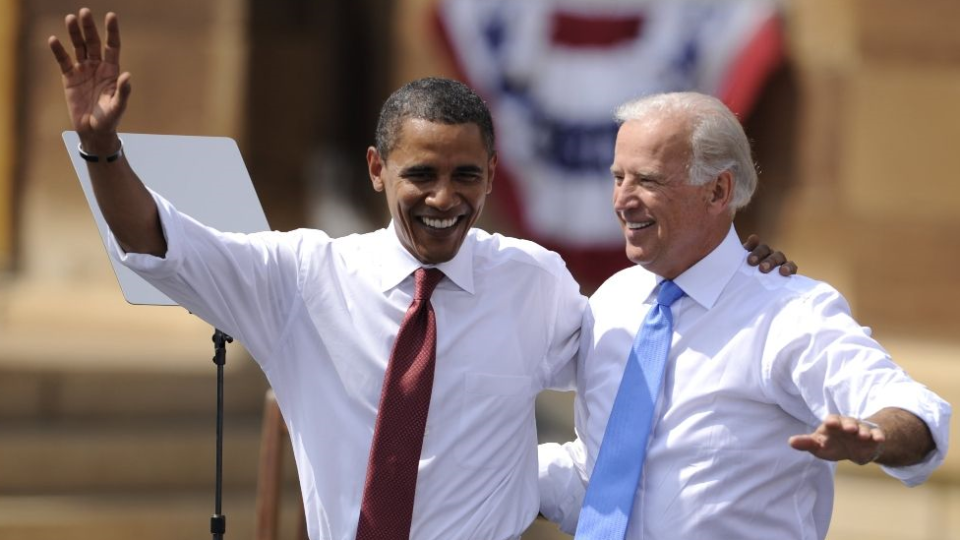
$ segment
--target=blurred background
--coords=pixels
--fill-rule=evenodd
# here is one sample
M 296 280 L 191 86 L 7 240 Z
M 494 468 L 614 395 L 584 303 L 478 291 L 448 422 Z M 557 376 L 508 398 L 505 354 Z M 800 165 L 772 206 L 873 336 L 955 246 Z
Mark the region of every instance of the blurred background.
M 850 300 L 855 315 L 910 373 L 956 406 L 960 401 L 960 166 L 960 33 L 960 1 L 820 0 L 713 2 L 473 0 L 127 0 L 121 3 L 87 1 L 99 21 L 107 10 L 119 11 L 123 36 L 122 68 L 133 72 L 133 97 L 122 128 L 126 132 L 234 137 L 238 141 L 272 228 L 319 227 L 335 235 L 378 229 L 388 221 L 383 201 L 369 188 L 364 159 L 381 102 L 402 83 L 428 74 L 462 78 L 483 94 L 494 112 L 504 159 L 481 225 L 489 230 L 531 237 L 562 252 L 588 295 L 605 276 L 625 264 L 613 227 L 606 182 L 614 104 L 647 91 L 695 88 L 722 96 L 743 119 L 762 173 L 757 197 L 736 223 L 742 236 L 754 232 L 799 263 L 802 273 L 833 283 Z M 68 125 L 58 71 L 45 43 L 51 33 L 65 39 L 63 16 L 82 5 L 62 0 L 0 0 L 0 538 L 14 540 L 168 538 L 207 535 L 213 506 L 215 372 L 210 328 L 178 308 L 133 307 L 124 302 L 60 137 Z M 831 540 L 960 539 L 960 461 L 954 453 L 924 486 L 908 490 L 873 467 L 840 466 Z M 252 538 L 264 379 L 240 346 L 230 346 L 227 361 L 225 477 L 228 538 Z M 546 394 L 537 405 L 543 441 L 572 437 L 569 394 Z M 285 465 L 284 534 L 292 538 L 296 488 L 289 459 Z M 563 538 L 552 525 L 537 522 L 524 538 Z

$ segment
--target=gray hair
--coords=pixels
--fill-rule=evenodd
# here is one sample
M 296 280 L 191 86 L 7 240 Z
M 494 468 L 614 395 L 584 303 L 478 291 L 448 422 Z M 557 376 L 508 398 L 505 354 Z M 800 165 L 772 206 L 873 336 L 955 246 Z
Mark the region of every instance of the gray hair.
M 734 212 L 748 204 L 756 188 L 757 182 L 757 171 L 751 155 L 750 143 L 737 117 L 719 100 L 711 96 L 694 92 L 677 92 L 651 95 L 624 103 L 616 111 L 614 116 L 619 125 L 628 121 L 667 117 L 679 115 L 688 119 L 691 130 L 692 159 L 689 165 L 689 183 L 695 185 L 702 185 L 717 177 L 724 171 L 731 171 L 734 183 L 731 207 Z

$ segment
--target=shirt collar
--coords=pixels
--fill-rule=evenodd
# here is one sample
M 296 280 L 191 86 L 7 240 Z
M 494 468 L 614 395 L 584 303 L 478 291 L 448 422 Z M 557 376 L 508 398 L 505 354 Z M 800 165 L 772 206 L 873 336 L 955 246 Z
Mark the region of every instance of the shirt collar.
M 441 270 L 445 276 L 460 288 L 469 293 L 474 295 L 473 256 L 475 236 L 471 230 L 464 241 L 455 257 L 449 261 L 436 265 L 425 265 L 414 257 L 400 242 L 393 220 L 388 227 L 380 231 L 380 235 L 382 244 L 378 254 L 382 269 L 380 287 L 381 291 L 385 292 L 399 284 L 419 267 L 435 267 Z
M 711 252 L 675 279 L 675 283 L 691 298 L 708 310 L 713 307 L 723 290 L 746 258 L 748 254 L 744 249 L 732 224 L 727 235 L 721 243 Z M 663 279 L 659 277 L 658 282 Z

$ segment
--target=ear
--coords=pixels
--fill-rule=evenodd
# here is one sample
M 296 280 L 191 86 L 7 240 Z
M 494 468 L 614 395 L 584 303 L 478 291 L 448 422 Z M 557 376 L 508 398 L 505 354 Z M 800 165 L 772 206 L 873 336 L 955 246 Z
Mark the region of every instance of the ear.
M 712 213 L 717 214 L 730 212 L 730 206 L 733 196 L 734 181 L 732 173 L 728 170 L 724 170 L 710 185 L 710 190 L 708 194 L 708 204 Z
M 487 188 L 485 193 L 489 195 L 492 191 L 495 174 L 496 167 L 498 163 L 498 155 L 495 151 L 488 161 L 487 184 Z
M 384 189 L 384 184 L 381 176 L 384 164 L 377 150 L 372 146 L 367 149 L 367 155 L 368 171 L 374 190 L 381 193 Z

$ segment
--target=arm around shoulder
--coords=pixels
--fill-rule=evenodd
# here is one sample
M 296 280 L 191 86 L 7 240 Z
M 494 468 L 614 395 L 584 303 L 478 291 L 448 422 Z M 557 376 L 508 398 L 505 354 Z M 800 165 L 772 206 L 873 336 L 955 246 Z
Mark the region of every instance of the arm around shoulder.
M 540 510 L 541 515 L 550 521 L 556 523 L 562 531 L 571 534 L 575 532 L 583 499 L 586 489 L 586 480 L 583 473 L 585 461 L 585 449 L 580 439 L 563 444 L 553 443 L 540 444 L 538 448 L 539 472 Z

